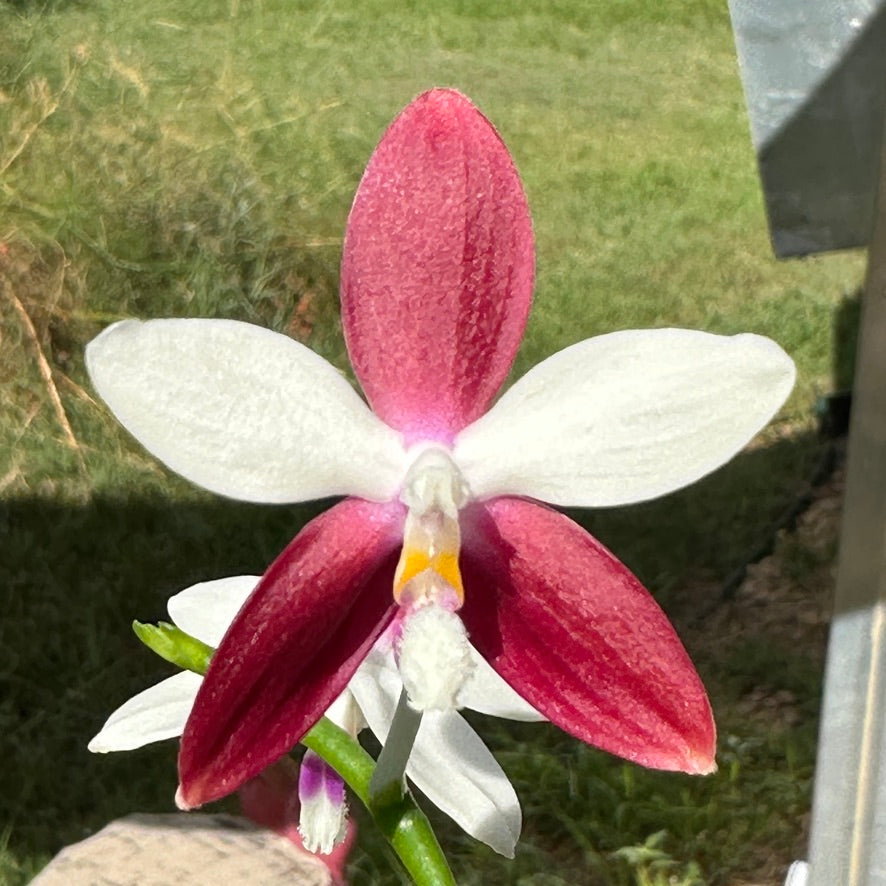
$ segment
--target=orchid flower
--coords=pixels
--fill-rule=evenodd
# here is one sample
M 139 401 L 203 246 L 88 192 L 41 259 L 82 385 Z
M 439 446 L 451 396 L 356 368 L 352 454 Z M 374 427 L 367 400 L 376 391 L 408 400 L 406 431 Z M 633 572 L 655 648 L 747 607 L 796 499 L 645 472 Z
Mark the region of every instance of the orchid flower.
M 434 712 L 423 719 L 406 768 L 406 776 L 437 806 L 453 818 L 467 833 L 511 858 L 521 827 L 521 808 L 509 780 L 477 734 L 458 713 L 452 710 Z M 203 678 L 192 671 L 182 671 L 129 699 L 113 713 L 88 746 L 92 752 L 124 751 L 181 735 Z M 402 688 L 389 642 L 383 636 L 325 715 L 354 737 L 367 725 L 381 742 L 385 742 Z M 258 576 L 240 576 L 202 583 L 183 590 L 168 600 L 169 615 L 177 627 L 209 646 L 216 647 L 236 615 L 260 580 Z M 302 812 L 302 837 L 307 850 L 329 853 L 345 831 L 344 789 L 340 778 L 313 752 L 307 750 L 299 783 Z M 516 694 L 472 649 L 476 668 L 462 690 L 461 705 L 515 720 L 539 720 L 541 716 Z
M 774 342 L 752 334 L 727 337 L 679 329 L 614 332 L 573 344 L 534 367 L 493 404 L 522 339 L 533 292 L 534 244 L 527 202 L 512 159 L 489 121 L 458 92 L 434 89 L 414 100 L 390 126 L 370 160 L 348 218 L 341 273 L 342 324 L 350 359 L 369 406 L 334 367 L 294 340 L 252 325 L 223 320 L 167 320 L 118 322 L 89 344 L 86 361 L 96 389 L 127 429 L 152 453 L 184 477 L 218 494 L 258 502 L 297 502 L 329 496 L 347 496 L 307 525 L 273 562 L 225 634 L 199 689 L 183 733 L 179 760 L 180 804 L 187 809 L 226 795 L 293 747 L 348 685 L 383 634 L 393 638 L 393 656 L 411 707 L 435 712 L 456 709 L 474 666 L 467 639 L 518 694 L 553 723 L 585 742 L 649 767 L 703 774 L 714 770 L 715 728 L 705 689 L 667 618 L 632 573 L 585 530 L 549 506 L 609 507 L 647 500 L 686 486 L 728 461 L 772 418 L 793 386 L 794 364 Z

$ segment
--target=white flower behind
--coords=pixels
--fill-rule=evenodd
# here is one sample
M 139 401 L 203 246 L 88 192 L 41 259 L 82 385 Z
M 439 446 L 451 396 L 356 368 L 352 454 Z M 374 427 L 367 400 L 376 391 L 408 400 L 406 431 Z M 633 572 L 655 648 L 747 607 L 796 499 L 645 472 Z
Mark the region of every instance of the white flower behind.
M 468 833 L 506 857 L 511 857 L 523 823 L 518 799 L 506 775 L 475 731 L 456 711 L 433 711 L 425 714 L 406 769 L 407 778 Z M 128 750 L 181 735 L 203 677 L 185 670 L 141 692 L 116 709 L 87 747 L 98 753 Z M 353 735 L 366 724 L 384 744 L 403 686 L 390 644 L 381 641 L 360 667 L 340 700 L 327 711 L 328 718 Z M 168 600 L 170 618 L 182 631 L 213 647 L 218 646 L 228 626 L 259 580 L 258 576 L 239 576 L 193 585 Z M 517 695 L 470 646 L 474 668 L 458 699 L 462 705 L 488 714 L 519 720 L 539 720 L 543 717 Z

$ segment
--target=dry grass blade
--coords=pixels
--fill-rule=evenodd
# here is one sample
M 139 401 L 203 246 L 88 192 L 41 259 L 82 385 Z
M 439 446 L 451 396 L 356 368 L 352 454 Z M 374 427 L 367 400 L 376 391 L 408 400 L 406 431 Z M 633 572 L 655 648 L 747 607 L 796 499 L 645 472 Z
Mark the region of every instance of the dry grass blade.
M 39 109 L 38 117 L 24 130 L 18 143 L 0 165 L 0 177 L 2 177 L 21 155 L 42 126 L 58 109 L 62 99 L 73 87 L 80 70 L 88 58 L 88 53 L 84 45 L 76 48 L 72 56 L 73 65 L 57 95 L 51 96 L 46 78 L 38 77 L 29 84 L 32 104 Z
M 53 377 L 52 369 L 46 357 L 35 328 L 28 311 L 9 286 L 4 284 L 3 290 L 19 317 L 26 333 L 33 345 L 40 374 L 44 382 L 67 444 L 77 452 L 82 462 L 82 451 L 69 421 Z

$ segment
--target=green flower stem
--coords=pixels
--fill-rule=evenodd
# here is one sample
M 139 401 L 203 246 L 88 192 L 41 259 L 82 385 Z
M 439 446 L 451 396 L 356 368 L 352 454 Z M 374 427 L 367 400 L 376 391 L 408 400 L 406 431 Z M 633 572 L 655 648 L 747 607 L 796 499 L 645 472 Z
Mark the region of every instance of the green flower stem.
M 408 793 L 404 795 L 401 790 L 383 791 L 375 798 L 370 797 L 370 783 L 375 767 L 375 761 L 349 734 L 323 716 L 300 741 L 333 767 L 369 810 L 383 834 L 389 841 L 417 886 L 455 886 L 455 881 L 435 834 L 427 818 Z M 162 622 L 155 626 L 134 621 L 133 629 L 141 641 L 154 652 L 173 664 L 200 674 L 205 674 L 214 649 L 172 625 Z
M 317 753 L 337 771 L 352 790 L 369 809 L 381 831 L 389 841 L 415 882 L 421 886 L 455 886 L 455 880 L 428 820 L 409 794 L 402 795 L 398 792 L 377 798 L 375 802 L 370 801 L 369 786 L 375 764 L 371 756 L 345 731 L 324 717 L 300 741 Z

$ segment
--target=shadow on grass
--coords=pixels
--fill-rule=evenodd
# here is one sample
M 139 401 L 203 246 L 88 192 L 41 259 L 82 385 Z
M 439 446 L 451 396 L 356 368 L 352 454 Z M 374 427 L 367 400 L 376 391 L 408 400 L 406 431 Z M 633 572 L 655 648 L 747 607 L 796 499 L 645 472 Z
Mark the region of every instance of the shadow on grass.
M 38 500 L 11 501 L 0 505 L 0 597 L 3 609 L 0 664 L 0 827 L 9 830 L 9 850 L 24 857 L 47 858 L 64 844 L 84 838 L 114 818 L 135 811 L 172 811 L 175 745 L 172 741 L 126 754 L 90 755 L 85 745 L 115 706 L 172 671 L 142 647 L 128 627 L 134 617 L 146 622 L 164 618 L 167 597 L 191 583 L 229 575 L 261 572 L 304 522 L 324 507 L 270 508 L 217 500 L 175 506 L 129 498 L 103 498 L 73 509 Z M 624 774 L 622 764 L 561 736 L 554 728 L 488 727 L 491 740 L 512 772 L 527 811 L 527 831 L 531 836 L 514 866 L 462 844 L 472 870 L 478 864 L 499 882 L 511 882 L 521 871 L 539 870 L 539 852 L 551 865 L 563 856 L 586 871 L 594 854 L 645 841 L 651 829 L 689 834 L 723 827 L 723 823 L 704 821 L 712 791 L 702 779 Z M 668 607 L 669 593 L 693 574 L 723 581 L 750 556 L 757 556 L 774 534 L 776 524 L 805 493 L 826 456 L 824 442 L 808 434 L 749 452 L 692 488 L 644 506 L 573 514 L 625 560 Z M 618 816 L 587 787 L 596 777 L 617 793 Z M 671 612 L 680 625 L 717 606 L 717 599 L 696 600 L 697 612 Z M 756 830 L 754 823 L 732 822 L 747 841 Z M 701 672 L 717 674 L 717 662 L 699 661 Z M 555 761 L 577 756 L 584 762 L 563 766 Z M 677 828 L 668 806 L 688 823 Z M 742 815 L 742 803 L 735 801 L 728 814 Z M 599 810 L 605 822 L 589 826 Z M 584 786 L 576 788 L 576 765 Z M 635 794 L 640 783 L 649 795 Z M 785 649 L 786 659 L 801 651 Z
M 133 617 L 147 622 L 167 618 L 165 602 L 172 593 L 198 581 L 235 574 L 260 573 L 298 528 L 319 509 L 266 508 L 224 501 L 174 507 L 149 504 L 133 499 L 102 499 L 81 508 L 67 508 L 40 501 L 9 501 L 0 510 L 2 592 L 0 731 L 4 764 L 0 769 L 0 821 L 14 829 L 10 849 L 52 854 L 61 844 L 81 838 L 125 810 L 170 811 L 175 783 L 173 742 L 129 754 L 91 755 L 85 745 L 116 705 L 174 670 L 143 648 L 130 629 Z

